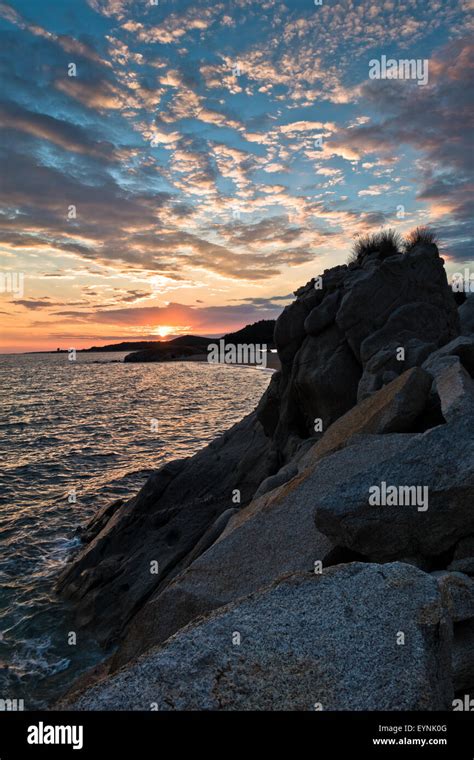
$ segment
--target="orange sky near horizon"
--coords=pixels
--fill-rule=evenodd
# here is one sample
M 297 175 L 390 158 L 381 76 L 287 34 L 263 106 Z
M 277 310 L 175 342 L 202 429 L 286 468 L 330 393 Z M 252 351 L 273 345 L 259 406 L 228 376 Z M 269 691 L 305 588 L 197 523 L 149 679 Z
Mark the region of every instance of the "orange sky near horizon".
M 80 2 L 18 0 L 0 3 L 0 71 L 3 75 L 0 98 L 0 353 L 86 348 L 124 341 L 158 340 L 188 333 L 217 337 L 263 319 L 276 319 L 297 289 L 329 267 L 346 263 L 355 236 L 392 227 L 402 235 L 418 226 L 429 226 L 437 233 L 449 276 L 473 266 L 471 87 L 474 45 L 468 31 L 465 0 L 433 4 L 412 0 L 374 4 L 372 0 L 334 0 L 316 7 L 312 2 L 175 0 L 158 4 L 105 0 Z M 423 83 L 412 77 L 371 77 L 369 61 L 384 56 L 400 59 L 415 57 L 429 63 L 429 75 Z

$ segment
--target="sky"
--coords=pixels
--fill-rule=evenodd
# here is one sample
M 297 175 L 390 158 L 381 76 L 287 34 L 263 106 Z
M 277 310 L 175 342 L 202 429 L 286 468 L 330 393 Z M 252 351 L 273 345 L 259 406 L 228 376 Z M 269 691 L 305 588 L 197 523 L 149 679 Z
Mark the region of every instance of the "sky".
M 390 226 L 403 233 L 419 225 L 431 225 L 438 233 L 449 276 L 473 265 L 473 60 L 473 0 L 322 0 L 275 0 L 219 2 L 193 0 L 18 0 L 0 6 L 0 352 L 78 348 L 127 340 L 157 340 L 182 334 L 220 335 L 261 319 L 276 318 L 296 289 L 329 267 L 346 262 L 355 236 Z M 370 60 L 427 60 L 428 83 L 412 78 L 370 78 Z

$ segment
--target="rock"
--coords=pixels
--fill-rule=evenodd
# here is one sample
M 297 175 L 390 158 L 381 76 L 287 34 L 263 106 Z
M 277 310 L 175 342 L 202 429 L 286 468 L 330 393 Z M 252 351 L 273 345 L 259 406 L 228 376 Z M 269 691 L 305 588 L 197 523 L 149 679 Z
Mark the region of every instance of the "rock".
M 459 329 L 459 319 L 454 299 L 448 285 L 442 261 L 434 246 L 431 250 L 418 248 L 407 254 L 402 254 L 385 259 L 378 267 L 351 282 L 343 299 L 335 321 L 344 333 L 355 355 L 361 358 L 361 347 L 365 340 L 375 332 L 383 329 L 393 314 L 397 315 L 394 321 L 395 337 L 400 327 L 400 314 L 407 318 L 402 324 L 407 325 L 412 336 L 425 340 L 424 330 L 427 323 L 423 309 L 418 321 L 416 304 L 422 309 L 421 304 L 426 305 L 431 314 L 436 308 L 435 333 L 430 329 L 430 342 L 435 338 L 439 346 L 458 335 Z M 390 331 L 383 334 L 386 342 L 390 337 Z M 367 359 L 370 354 L 366 346 L 364 355 Z M 404 306 L 409 306 L 408 312 L 403 310 Z
M 460 319 L 462 335 L 470 335 L 474 334 L 474 293 L 470 293 L 467 297 L 464 303 L 458 309 Z
M 379 351 L 387 346 L 396 337 L 397 346 L 405 346 L 410 340 L 417 339 L 420 344 L 426 343 L 433 344 L 438 340 L 440 334 L 445 326 L 443 322 L 444 317 L 442 312 L 430 303 L 415 302 L 403 305 L 391 313 L 388 319 L 382 327 L 365 338 L 360 345 L 360 358 L 365 364 Z M 423 341 L 419 340 L 420 332 L 423 337 Z
M 324 562 L 332 549 L 332 543 L 315 529 L 313 508 L 309 504 L 296 500 L 290 503 L 279 500 L 277 491 L 255 500 L 250 505 L 233 516 L 216 542 L 160 593 L 155 595 L 148 601 L 129 627 L 126 638 L 111 662 L 114 670 L 154 645 L 162 642 L 196 617 L 266 586 L 282 575 L 299 571 L 314 572 L 316 561 Z
M 168 587 L 153 596 L 132 624 L 117 660 L 119 665 L 153 645 L 162 641 L 196 616 L 259 588 L 282 573 L 311 568 L 315 560 L 325 560 L 332 546 L 314 527 L 316 498 L 326 487 L 324 480 L 309 477 L 309 469 L 314 469 L 321 458 L 343 447 L 358 434 L 401 432 L 409 430 L 424 410 L 431 385 L 431 376 L 418 367 L 408 371 L 334 423 L 319 442 L 306 452 L 299 463 L 300 472 L 297 476 L 295 463 L 284 467 L 283 472 L 269 478 L 262 483 L 251 504 L 232 518 L 216 543 Z M 350 456 L 343 469 L 344 477 L 360 472 L 359 458 Z M 371 461 L 376 463 L 385 456 L 387 439 L 377 445 Z M 271 485 L 275 489 L 259 499 L 261 488 L 266 491 Z M 329 489 L 335 487 L 330 478 Z M 398 452 L 398 436 L 395 443 Z
M 321 304 L 313 309 L 307 317 L 304 323 L 304 330 L 309 335 L 316 336 L 329 326 L 334 323 L 341 299 L 341 292 L 337 291 L 324 298 Z
M 474 619 L 455 625 L 454 633 L 452 663 L 453 679 L 453 684 L 455 692 L 460 693 L 462 692 L 469 693 L 473 696 L 474 688 Z
M 296 465 L 291 462 L 289 464 L 283 467 L 274 475 L 267 478 L 261 483 L 253 498 L 257 498 L 287 482 L 298 474 L 298 469 Z
M 408 432 L 418 423 L 423 420 L 429 399 L 429 390 L 431 386 L 431 376 L 419 368 L 413 368 L 400 376 L 369 398 L 354 407 L 330 426 L 318 442 L 311 444 L 310 440 L 292 460 L 298 465 L 298 475 L 287 481 L 288 487 L 280 491 L 280 499 L 288 497 L 290 500 L 298 496 L 294 491 L 308 476 L 307 469 L 314 468 L 321 458 L 346 446 L 358 434 L 375 433 Z
M 305 335 L 304 325 L 306 317 L 322 298 L 322 293 L 311 287 L 302 296 L 285 308 L 276 323 L 275 328 L 274 339 L 282 365 L 291 363 Z
M 447 570 L 461 572 L 470 575 L 474 575 L 474 534 L 461 540 L 457 545 L 455 549 L 452 561 L 448 566 Z
M 187 564 L 191 565 L 193 561 L 206 552 L 208 548 L 212 546 L 217 540 L 224 530 L 231 517 L 232 517 L 240 511 L 236 508 L 229 508 L 223 512 L 207 530 L 187 557 Z
M 461 572 L 468 575 L 474 576 L 474 556 L 470 556 L 472 557 L 468 557 L 454 561 L 448 565 L 448 569 L 452 571 Z
M 428 575 L 411 566 L 398 563 L 382 566 L 353 563 L 328 569 L 320 575 L 293 575 L 262 591 L 225 608 L 190 626 L 119 672 L 59 706 L 64 709 L 85 710 L 190 710 L 315 710 L 436 710 L 449 709 L 453 698 L 450 677 L 450 626 L 444 612 L 436 582 Z M 399 644 L 402 633 L 405 644 Z
M 413 367 L 418 367 L 422 365 L 424 360 L 436 349 L 436 345 L 422 341 L 416 338 L 410 338 L 406 335 L 403 341 L 399 339 L 393 340 L 373 354 L 365 364 L 363 374 L 358 385 L 357 396 L 358 403 L 377 391 L 400 374 L 400 372 Z M 398 359 L 400 349 L 404 349 L 405 355 L 403 362 Z
M 101 508 L 91 519 L 87 525 L 78 529 L 78 533 L 83 543 L 88 543 L 103 529 L 116 510 L 124 504 L 123 500 L 119 499 Z
M 450 615 L 453 622 L 456 623 L 468 620 L 474 617 L 474 581 L 466 575 L 460 572 L 437 571 L 432 573 L 438 583 L 442 595 L 444 600 L 444 604 Z
M 434 390 L 440 398 L 443 417 L 447 420 L 454 419 L 459 416 L 474 414 L 474 382 L 457 357 L 449 357 L 450 363 L 442 368 L 438 365 L 433 386 Z
M 456 303 L 447 281 L 442 260 L 435 245 L 419 245 L 406 254 L 393 255 L 384 259 L 376 252 L 359 264 L 325 270 L 320 280 L 321 289 L 316 291 L 314 279 L 297 291 L 295 302 L 286 308 L 275 324 L 275 339 L 282 361 L 282 371 L 260 403 L 257 413 L 267 434 L 271 436 L 280 467 L 296 453 L 302 441 L 314 436 L 314 420 L 320 417 L 326 428 L 358 402 L 365 399 L 408 369 L 420 365 L 436 350 L 459 336 L 460 324 Z M 400 360 L 396 350 L 402 347 L 405 351 L 405 360 Z
M 432 245 L 384 258 L 376 252 L 361 263 L 331 268 L 296 291 L 294 303 L 285 308 L 275 326 L 275 340 L 281 362 L 255 412 L 192 458 L 169 463 L 152 475 L 136 498 L 101 511 L 84 529 L 85 545 L 65 570 L 57 585 L 60 593 L 74 603 L 77 627 L 91 627 L 102 644 L 122 642 L 115 658 L 116 666 L 177 633 L 200 617 L 270 583 L 283 572 L 309 571 L 315 561 L 323 560 L 325 565 L 365 558 L 385 561 L 401 558 L 430 570 L 447 564 L 461 538 L 474 532 L 473 514 L 469 507 L 473 473 L 472 430 L 474 415 L 461 413 L 471 396 L 474 367 L 474 340 L 459 336 L 459 316 L 436 245 Z M 430 486 L 428 512 L 390 507 L 368 507 L 368 489 L 382 480 L 396 484 Z M 406 361 L 399 361 L 395 350 L 403 344 Z M 341 705 L 363 697 L 353 695 L 338 699 Z M 239 511 L 232 499 L 235 489 L 240 491 Z M 270 699 L 265 691 L 254 699 Z M 452 562 L 470 562 L 469 556 Z
M 94 538 L 86 545 L 66 568 L 58 582 L 58 589 L 65 597 L 74 601 L 77 625 L 92 628 L 101 644 L 108 645 L 117 640 L 127 623 L 153 591 L 185 567 L 188 560 L 196 556 L 195 548 L 219 515 L 232 505 L 233 489 L 241 490 L 241 505 L 248 503 L 262 480 L 269 475 L 268 464 L 269 442 L 253 413 L 191 458 L 167 464 L 150 477 L 138 495 L 118 508 Z M 158 562 L 159 573 L 151 571 L 151 562 Z
M 322 419 L 324 429 L 355 405 L 357 397 L 357 388 L 361 373 L 360 368 L 342 334 L 335 324 L 316 338 L 308 337 L 294 359 L 291 381 L 292 394 L 296 397 L 297 407 L 302 420 L 303 430 L 314 430 L 315 419 Z M 284 416 L 285 406 L 282 414 L 283 424 L 288 423 Z M 276 435 L 278 438 L 279 427 Z
M 404 373 L 376 393 L 354 407 L 330 426 L 320 441 L 307 452 L 301 461 L 300 470 L 313 466 L 323 457 L 342 448 L 357 434 L 368 434 L 402 432 L 410 431 L 422 414 L 427 404 L 432 381 L 428 373 L 419 368 L 413 368 Z
M 437 372 L 447 366 L 453 366 L 452 357 L 458 357 L 461 363 L 471 377 L 474 377 L 474 337 L 459 336 L 431 354 L 427 359 L 422 366 L 427 371 L 436 376 Z
M 278 422 L 278 418 L 281 399 L 283 392 L 284 379 L 280 370 L 273 373 L 268 388 L 264 393 L 256 409 L 256 415 L 258 420 L 261 424 L 265 433 L 269 438 L 273 438 Z
M 474 481 L 474 419 L 468 415 L 449 424 L 440 425 L 421 434 L 380 436 L 367 437 L 322 460 L 308 478 L 315 485 L 316 526 L 335 543 L 379 561 L 405 556 L 420 555 L 431 558 L 453 548 L 459 540 L 474 531 L 474 513 L 471 506 Z M 372 488 L 382 486 L 382 482 L 395 487 L 418 486 L 418 506 L 375 506 L 368 503 Z M 348 465 L 353 459 L 359 463 L 359 471 L 354 474 L 348 470 Z M 324 491 L 319 487 L 324 483 Z

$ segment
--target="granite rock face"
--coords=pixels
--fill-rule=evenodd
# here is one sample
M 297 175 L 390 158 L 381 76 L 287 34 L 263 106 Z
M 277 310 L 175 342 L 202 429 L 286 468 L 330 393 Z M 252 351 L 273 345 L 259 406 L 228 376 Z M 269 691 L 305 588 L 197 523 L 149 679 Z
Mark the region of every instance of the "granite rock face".
M 433 558 L 452 549 L 459 540 L 474 531 L 474 512 L 471 507 L 474 484 L 474 419 L 468 417 L 454 423 L 439 426 L 420 434 L 367 438 L 323 460 L 312 476 L 315 481 L 332 482 L 332 486 L 322 494 L 315 493 L 317 527 L 335 543 L 379 561 L 407 556 L 419 555 Z M 359 467 L 355 475 L 345 474 L 347 461 L 351 458 L 357 459 Z M 378 447 L 384 448 L 383 460 L 375 459 Z M 388 487 L 396 489 L 389 497 Z
M 400 563 L 380 565 L 352 563 L 331 568 L 318 575 L 293 575 L 186 628 L 159 648 L 153 649 L 130 666 L 91 687 L 63 707 L 76 710 L 322 710 L 446 710 L 454 699 L 450 676 L 451 632 L 436 581 L 414 567 Z
M 122 643 L 112 661 L 112 668 L 116 669 L 154 645 L 161 643 L 189 622 L 204 614 L 266 586 L 282 575 L 299 571 L 314 572 L 317 563 L 326 564 L 333 548 L 332 543 L 315 528 L 314 511 L 303 502 L 290 505 L 280 501 L 277 494 L 273 493 L 253 501 L 251 505 L 233 516 L 216 542 L 161 592 L 152 596 L 133 620 Z
M 287 465 L 280 474 L 266 479 L 259 488 L 251 504 L 242 510 L 227 510 L 217 519 L 218 529 L 213 526 L 187 558 L 187 569 L 148 599 L 129 625 L 124 638 L 111 664 L 113 670 L 167 638 L 195 618 L 264 586 L 282 574 L 302 570 L 311 571 L 318 560 L 326 564 L 334 545 L 316 529 L 314 490 L 306 470 L 324 456 L 343 447 L 354 435 L 364 433 L 384 433 L 409 430 L 425 409 L 432 382 L 431 376 L 418 367 L 410 370 L 353 409 L 335 423 L 318 443 L 311 447 L 298 464 Z M 344 468 L 346 473 L 350 472 L 355 463 Z M 266 484 L 262 498 L 259 491 Z M 360 465 L 355 461 L 356 472 Z
M 134 499 L 105 508 L 82 530 L 83 546 L 57 582 L 60 593 L 73 602 L 78 626 L 91 627 L 101 644 L 117 644 L 116 652 L 64 700 L 64 706 L 85 709 L 181 709 L 316 709 L 362 710 L 449 709 L 455 689 L 474 687 L 474 670 L 467 661 L 474 646 L 472 630 L 474 557 L 474 337 L 460 332 L 459 314 L 436 245 L 418 245 L 408 253 L 383 258 L 374 253 L 359 263 L 335 267 L 299 289 L 276 323 L 275 340 L 281 364 L 254 412 L 192 458 L 167 464 L 153 475 Z M 382 495 L 384 485 L 393 487 L 401 503 L 368 502 L 375 486 Z M 396 635 L 405 634 L 405 644 L 397 644 Z

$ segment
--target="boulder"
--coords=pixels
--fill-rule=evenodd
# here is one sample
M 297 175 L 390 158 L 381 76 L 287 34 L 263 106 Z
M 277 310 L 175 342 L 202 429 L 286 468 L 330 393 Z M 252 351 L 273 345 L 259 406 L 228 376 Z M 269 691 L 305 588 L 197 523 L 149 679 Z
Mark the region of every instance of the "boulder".
M 436 571 L 432 573 L 438 583 L 439 588 L 444 600 L 444 604 L 453 622 L 456 623 L 474 618 L 474 581 L 466 575 L 460 572 Z
M 394 338 L 378 350 L 370 357 L 364 365 L 364 370 L 358 386 L 357 395 L 358 403 L 370 396 L 409 368 L 421 366 L 426 358 L 436 349 L 436 345 L 411 337 L 407 333 L 404 337 Z M 403 359 L 399 358 L 400 349 L 404 350 Z
M 257 589 L 284 572 L 292 572 L 303 569 L 310 570 L 316 560 L 326 560 L 332 547 L 331 543 L 314 528 L 316 496 L 324 490 L 325 482 L 309 478 L 309 469 L 314 469 L 321 458 L 347 445 L 356 434 L 402 432 L 410 429 L 424 411 L 432 381 L 431 376 L 419 367 L 408 371 L 335 422 L 320 440 L 302 456 L 297 468 L 294 462 L 262 483 L 250 505 L 233 516 L 215 543 L 168 586 L 152 596 L 130 626 L 125 641 L 114 660 L 116 667 L 153 645 L 159 643 L 197 616 Z M 358 458 L 354 456 L 344 468 L 344 474 L 357 473 L 361 467 Z M 378 445 L 373 461 L 378 461 L 378 453 L 384 456 L 385 446 Z
M 439 347 L 459 334 L 459 318 L 453 296 L 448 284 L 442 261 L 435 246 L 425 247 L 418 246 L 409 253 L 392 256 L 380 262 L 378 266 L 349 282 L 335 321 L 344 333 L 355 355 L 364 361 L 372 355 L 366 346 L 361 357 L 362 344 L 374 333 L 383 329 L 383 340 L 387 342 L 392 336 L 399 338 L 398 331 L 408 328 L 411 336 L 425 340 L 425 330 L 427 326 L 427 310 L 432 314 L 436 312 L 434 330 L 429 326 L 429 342 L 436 342 Z M 385 327 L 393 316 L 393 332 Z M 403 310 L 408 305 L 409 310 Z
M 459 416 L 468 415 L 474 415 L 474 383 L 470 376 L 457 357 L 446 357 L 450 361 L 442 367 L 438 364 L 433 385 L 434 390 L 440 399 L 442 415 L 448 421 Z
M 322 292 L 315 289 L 313 283 L 308 283 L 309 287 L 300 296 L 297 300 L 285 308 L 277 321 L 275 326 L 274 341 L 278 351 L 279 358 L 283 364 L 291 363 L 305 335 L 304 323 L 311 310 L 321 301 L 323 296 Z
M 472 556 L 455 557 L 462 538 L 474 534 L 474 513 L 469 509 L 473 480 L 472 438 L 474 414 L 470 414 L 474 371 L 474 339 L 459 336 L 459 316 L 436 245 L 421 245 L 406 253 L 383 257 L 376 252 L 362 261 L 330 269 L 295 292 L 295 301 L 285 309 L 275 325 L 275 340 L 281 362 L 255 412 L 193 457 L 169 463 L 152 475 L 136 498 L 104 508 L 83 530 L 85 544 L 64 571 L 57 586 L 61 594 L 73 602 L 77 626 L 91 627 L 102 645 L 122 642 L 112 662 L 116 668 L 167 640 L 167 646 L 203 625 L 198 616 L 231 614 L 215 611 L 250 594 L 273 582 L 282 573 L 309 572 L 317 560 L 326 566 L 361 558 L 383 562 L 401 558 L 426 569 L 443 568 L 451 561 L 451 570 L 469 569 Z M 281 674 L 282 698 L 264 682 L 248 697 L 248 673 L 266 665 L 256 648 L 253 660 L 243 664 L 244 696 L 236 687 L 235 704 L 270 705 L 310 704 L 313 697 L 293 685 L 302 677 L 302 689 L 319 671 L 318 662 L 302 676 L 303 666 L 292 660 Z M 384 480 L 395 485 L 429 487 L 429 510 L 422 512 L 410 507 L 373 507 L 368 504 L 368 489 Z M 347 652 L 341 659 L 349 668 L 350 687 L 344 695 L 338 670 L 333 693 L 329 677 L 323 681 L 327 704 L 343 709 L 375 703 L 364 688 L 358 695 L 359 668 Z M 189 698 L 172 692 L 166 704 L 228 705 L 228 696 L 219 693 L 220 675 L 210 697 L 211 669 L 223 652 L 209 655 L 209 671 L 203 670 L 202 691 Z M 442 704 L 422 688 L 418 699 L 410 686 L 402 704 Z M 173 682 L 179 689 L 179 672 L 191 678 L 195 664 L 192 647 Z M 327 660 L 334 636 L 318 622 Z M 267 635 L 265 605 L 260 620 L 257 614 L 253 624 Z M 388 704 L 395 704 L 395 686 L 388 690 Z M 405 347 L 405 361 L 397 359 L 396 348 Z M 343 648 L 345 633 L 337 634 L 336 645 Z M 236 488 L 240 493 L 239 504 L 232 499 Z M 298 611 L 305 610 L 302 591 Z M 324 607 L 332 614 L 327 595 Z M 265 643 L 271 658 L 271 639 Z
M 361 371 L 343 335 L 335 324 L 316 337 L 308 337 L 294 358 L 291 382 L 291 391 L 295 398 L 298 410 L 302 418 L 305 430 L 314 431 L 315 419 L 322 419 L 324 429 L 355 405 L 357 398 L 357 387 L 359 382 Z
M 457 357 L 470 376 L 474 378 L 474 337 L 463 336 L 459 336 L 432 353 L 423 364 L 423 368 L 435 376 L 440 369 L 453 364 L 452 357 Z
M 408 556 L 435 557 L 453 548 L 458 540 L 474 532 L 474 512 L 472 508 L 472 491 L 474 484 L 474 419 L 468 415 L 449 424 L 439 425 L 420 434 L 408 435 L 369 436 L 322 460 L 308 478 L 313 483 L 317 527 L 335 543 L 379 561 Z M 415 487 L 418 500 L 416 505 L 401 505 L 405 496 L 401 496 L 397 505 L 375 505 L 370 503 L 369 498 L 376 487 L 382 489 L 384 484 L 398 488 Z M 359 470 L 354 475 L 347 467 L 352 460 L 359 462 Z
M 303 710 L 448 710 L 453 698 L 450 676 L 451 634 L 436 581 L 427 574 L 411 566 L 398 563 L 382 566 L 358 563 L 328 568 L 322 575 L 296 574 L 192 624 L 127 667 L 60 705 L 63 709 L 84 710 Z
M 354 407 L 330 426 L 324 436 L 306 456 L 306 461 L 312 461 L 345 445 L 354 434 L 405 432 L 410 431 L 426 407 L 431 386 L 431 376 L 420 368 L 413 368 L 404 373 L 374 394 Z

